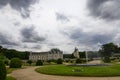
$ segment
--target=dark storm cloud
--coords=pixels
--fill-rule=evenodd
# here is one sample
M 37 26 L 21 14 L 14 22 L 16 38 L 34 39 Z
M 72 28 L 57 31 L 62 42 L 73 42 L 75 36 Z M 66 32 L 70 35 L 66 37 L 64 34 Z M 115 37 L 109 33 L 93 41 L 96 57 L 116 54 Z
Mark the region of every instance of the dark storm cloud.
M 99 43 L 103 44 L 106 43 L 110 42 L 114 39 L 115 35 L 113 34 L 101 34 L 89 32 L 83 32 L 82 30 L 78 29 L 74 30 L 71 31 L 73 32 L 68 33 L 68 32 L 63 34 L 67 35 L 70 39 L 71 39 L 79 44 L 91 45 L 95 45 Z
M 88 0 L 88 8 L 90 12 L 91 15 L 95 17 L 97 17 L 108 20 L 116 20 L 120 19 L 120 0 Z
M 111 35 L 105 34 L 95 34 L 97 35 L 93 35 L 92 38 L 91 42 L 95 43 L 95 44 L 99 43 L 104 44 L 110 42 L 112 42 L 114 37 L 116 37 L 114 35 L 110 34 Z
M 41 49 L 42 48 L 41 45 L 34 45 L 32 46 L 24 45 L 23 48 L 34 49 Z
M 0 33 L 0 44 L 3 45 L 17 45 L 19 44 L 15 43 L 16 42 L 12 40 L 11 37 L 9 37 L 6 35 L 2 33 Z
M 59 20 L 62 21 L 70 21 L 68 17 L 63 14 L 57 13 L 56 14 L 56 18 L 59 22 Z
M 39 49 L 43 48 L 39 45 L 36 45 L 31 48 L 33 49 Z
M 39 36 L 37 32 L 36 32 L 34 27 L 28 27 L 23 29 L 22 28 L 21 34 L 23 38 L 22 41 L 25 42 L 30 42 L 35 43 L 45 41 L 45 37 L 43 37 Z
M 30 13 L 29 7 L 33 4 L 37 2 L 38 1 L 40 0 L 0 0 L 0 8 L 1 8 L 7 5 L 8 4 L 14 9 L 20 12 L 22 17 L 24 18 L 29 17 Z

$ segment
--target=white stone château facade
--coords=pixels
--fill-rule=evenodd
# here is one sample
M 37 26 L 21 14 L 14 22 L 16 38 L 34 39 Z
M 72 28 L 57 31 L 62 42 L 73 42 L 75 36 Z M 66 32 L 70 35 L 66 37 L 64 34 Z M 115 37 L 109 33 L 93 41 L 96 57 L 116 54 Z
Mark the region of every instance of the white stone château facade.
M 40 60 L 46 60 L 44 61 L 51 60 L 56 60 L 60 58 L 63 59 L 63 52 L 58 49 L 51 49 L 51 51 L 45 52 L 31 52 L 29 56 L 29 60 L 35 61 Z

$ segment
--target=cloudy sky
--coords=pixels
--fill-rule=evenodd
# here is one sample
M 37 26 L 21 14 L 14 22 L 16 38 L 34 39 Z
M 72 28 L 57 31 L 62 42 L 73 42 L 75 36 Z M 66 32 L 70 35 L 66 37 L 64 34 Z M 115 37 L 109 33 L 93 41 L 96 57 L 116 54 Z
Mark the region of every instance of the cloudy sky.
M 66 53 L 70 53 L 75 49 L 73 48 L 78 47 L 80 51 L 89 50 L 98 50 L 101 45 L 109 42 L 113 42 L 119 45 L 120 41 L 120 0 L 0 0 L 0 45 L 7 48 L 20 50 L 25 51 L 47 51 L 51 49 L 52 48 L 58 48 L 62 50 Z

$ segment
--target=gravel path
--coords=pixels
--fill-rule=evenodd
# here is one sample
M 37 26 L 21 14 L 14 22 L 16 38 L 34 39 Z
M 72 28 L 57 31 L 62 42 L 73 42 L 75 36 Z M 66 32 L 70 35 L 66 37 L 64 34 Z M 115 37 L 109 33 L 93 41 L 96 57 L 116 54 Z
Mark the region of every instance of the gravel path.
M 15 77 L 17 80 L 120 80 L 120 77 L 75 77 L 65 76 L 61 76 L 47 75 L 38 73 L 34 71 L 36 68 L 39 68 L 37 67 L 29 67 L 25 69 L 21 69 L 14 71 L 15 72 L 11 73 L 11 76 Z
M 92 60 L 94 61 L 90 61 L 89 64 L 101 64 L 101 60 Z

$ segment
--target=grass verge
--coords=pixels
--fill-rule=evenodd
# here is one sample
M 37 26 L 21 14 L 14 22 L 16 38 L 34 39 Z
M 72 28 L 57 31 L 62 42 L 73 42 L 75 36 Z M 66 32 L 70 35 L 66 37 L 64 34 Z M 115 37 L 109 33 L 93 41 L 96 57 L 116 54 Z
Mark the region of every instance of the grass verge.
M 18 69 L 21 69 L 19 68 L 7 68 L 7 74 L 9 74 Z
M 58 65 L 44 66 L 37 69 L 36 70 L 37 72 L 45 74 L 54 75 L 69 76 L 80 76 L 95 77 L 101 77 L 116 76 L 120 76 L 120 64 L 114 64 L 116 65 L 108 66 L 98 66 L 100 67 L 96 66 L 97 67 L 93 66 L 95 67 L 75 67 L 62 65 Z
M 16 80 L 16 79 L 10 76 L 9 76 L 5 79 L 8 80 Z

